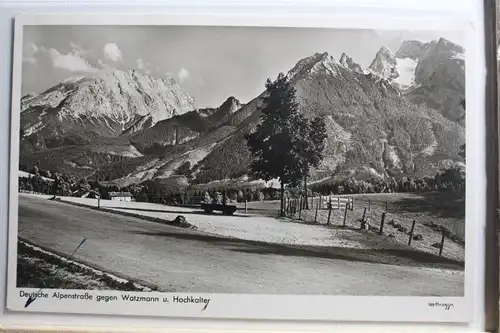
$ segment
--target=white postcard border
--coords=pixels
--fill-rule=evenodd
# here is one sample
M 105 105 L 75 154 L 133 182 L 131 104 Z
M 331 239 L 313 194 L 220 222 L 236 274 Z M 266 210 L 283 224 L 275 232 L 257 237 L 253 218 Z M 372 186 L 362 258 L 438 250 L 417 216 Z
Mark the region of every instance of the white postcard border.
M 477 41 L 474 25 L 469 21 L 443 17 L 428 18 L 390 17 L 383 18 L 380 14 L 374 15 L 334 14 L 318 16 L 234 15 L 215 15 L 211 14 L 189 15 L 117 14 L 79 14 L 23 15 L 16 18 L 13 69 L 11 129 L 9 221 L 8 276 L 7 309 L 17 311 L 158 316 L 241 319 L 319 320 L 352 321 L 447 322 L 461 323 L 470 322 L 483 314 L 475 313 L 483 298 L 483 247 L 485 219 L 484 190 L 486 182 L 485 163 L 484 112 L 468 112 L 466 116 L 467 150 L 466 209 L 466 253 L 464 297 L 456 298 L 345 296 L 293 296 L 205 294 L 200 296 L 211 299 L 210 304 L 205 311 L 200 311 L 199 306 L 167 306 L 144 304 L 135 307 L 129 303 L 108 303 L 84 302 L 80 300 L 36 300 L 28 309 L 24 308 L 25 298 L 19 296 L 20 290 L 37 291 L 24 288 L 16 288 L 18 189 L 19 130 L 22 66 L 22 26 L 27 25 L 214 25 L 225 26 L 271 26 L 374 29 L 420 30 L 424 31 L 441 30 L 461 30 L 467 33 L 466 58 L 466 96 L 468 108 L 484 110 L 483 91 L 484 61 L 481 57 L 482 41 Z M 430 307 L 428 302 L 436 302 L 454 305 L 450 309 Z M 105 294 L 97 291 L 86 291 L 90 295 Z M 105 292 L 109 294 L 121 295 L 121 292 Z M 67 294 L 69 290 L 56 290 Z M 191 296 L 196 294 L 170 294 Z

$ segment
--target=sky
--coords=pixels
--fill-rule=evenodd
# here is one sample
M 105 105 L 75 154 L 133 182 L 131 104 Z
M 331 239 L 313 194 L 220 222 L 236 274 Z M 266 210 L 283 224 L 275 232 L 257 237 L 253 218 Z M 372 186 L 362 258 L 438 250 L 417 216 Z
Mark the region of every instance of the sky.
M 243 103 L 247 103 L 262 92 L 267 78 L 275 79 L 279 72 L 287 72 L 301 59 L 318 52 L 328 52 L 339 60 L 343 51 L 364 67 L 368 67 L 380 47 L 385 45 L 395 52 L 403 40 L 415 39 L 425 42 L 443 37 L 464 46 L 465 36 L 457 32 L 433 32 L 354 30 L 305 28 L 164 26 L 25 26 L 23 37 L 22 94 L 43 92 L 65 79 L 106 68 L 135 69 L 157 78 L 173 77 L 184 90 L 195 98 L 198 107 L 217 107 L 230 96 L 234 96 Z

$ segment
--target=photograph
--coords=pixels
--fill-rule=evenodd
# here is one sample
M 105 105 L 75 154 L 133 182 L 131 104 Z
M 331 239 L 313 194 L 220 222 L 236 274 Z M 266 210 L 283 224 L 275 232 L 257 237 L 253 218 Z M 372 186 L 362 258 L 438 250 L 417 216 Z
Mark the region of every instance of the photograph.
M 16 297 L 24 297 L 26 307 L 56 290 L 128 292 L 128 298 L 154 299 L 158 293 L 355 296 L 464 297 L 466 208 L 465 188 L 466 106 L 465 59 L 466 34 L 462 31 L 398 30 L 296 27 L 163 25 L 31 25 L 22 26 L 18 83 L 12 90 L 20 109 L 13 108 L 13 129 L 18 128 L 18 166 L 10 176 L 15 179 L 17 215 L 14 252 Z M 209 304 L 209 297 L 174 297 L 174 302 Z

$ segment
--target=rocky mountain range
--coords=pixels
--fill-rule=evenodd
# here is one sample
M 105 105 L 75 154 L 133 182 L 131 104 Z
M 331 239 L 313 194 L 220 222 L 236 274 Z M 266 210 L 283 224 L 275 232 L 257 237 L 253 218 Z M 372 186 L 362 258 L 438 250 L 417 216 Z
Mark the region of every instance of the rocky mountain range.
M 119 70 L 105 70 L 100 72 L 69 79 L 38 95 L 30 94 L 23 97 L 21 101 L 21 121 L 24 140 L 23 145 L 24 151 L 34 151 L 74 144 L 90 143 L 103 137 L 115 137 L 125 132 L 134 132 L 154 126 L 158 122 L 191 111 L 196 107 L 195 100 L 181 89 L 173 79 L 159 79 L 144 75 L 134 70 L 125 71 Z
M 369 68 L 370 71 L 387 79 L 398 87 L 408 100 L 416 104 L 421 104 L 439 111 L 447 118 L 465 125 L 464 111 L 460 104 L 465 92 L 465 50 L 460 46 L 443 38 L 427 43 L 416 41 L 404 41 L 395 54 L 385 46 L 379 51 Z
M 157 79 L 131 71 L 112 70 L 65 81 L 41 94 L 24 96 L 22 100 L 21 127 L 21 164 L 31 165 L 37 163 L 42 167 L 82 177 L 94 177 L 123 186 L 154 180 L 160 182 L 179 177 L 176 170 L 188 162 L 192 183 L 249 182 L 248 168 L 251 158 L 243 137 L 258 124 L 266 91 L 244 105 L 231 96 L 218 107 L 207 109 L 197 109 L 194 100 L 171 79 Z M 464 161 L 458 154 L 460 145 L 465 142 L 464 111 L 459 104 L 465 93 L 464 49 L 442 38 L 428 43 L 407 40 L 395 53 L 384 46 L 376 53 L 370 66 L 364 69 L 344 52 L 338 61 L 329 53 L 317 53 L 301 60 L 287 73 L 296 89 L 301 111 L 309 117 L 320 116 L 326 120 L 328 136 L 324 160 L 313 173 L 313 180 L 351 176 L 360 179 L 407 175 L 431 175 L 440 168 Z

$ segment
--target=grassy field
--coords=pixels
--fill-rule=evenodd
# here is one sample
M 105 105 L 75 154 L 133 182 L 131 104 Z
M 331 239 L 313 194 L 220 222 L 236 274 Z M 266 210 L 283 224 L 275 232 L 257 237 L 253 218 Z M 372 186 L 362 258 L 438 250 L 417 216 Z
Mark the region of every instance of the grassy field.
M 412 240 L 411 247 L 430 253 L 439 254 L 439 248 L 435 247 L 441 242 L 442 232 L 444 229 L 446 234 L 442 255 L 449 258 L 463 261 L 465 254 L 464 244 L 465 234 L 465 200 L 449 193 L 441 193 L 433 192 L 420 194 L 408 193 L 376 194 L 367 194 L 351 195 L 354 199 L 354 209 L 347 211 L 346 220 L 346 228 L 353 229 L 360 229 L 362 218 L 366 207 L 366 216 L 369 220 L 373 233 L 377 233 L 380 227 L 382 214 L 386 212 L 382 238 L 404 244 L 408 244 L 409 234 L 414 219 L 415 221 L 414 235 L 421 235 Z M 338 228 L 343 226 L 345 209 L 340 209 L 334 204 L 331 213 L 329 226 L 327 225 L 328 217 L 328 210 L 324 207 L 318 210 L 316 218 L 316 208 L 319 198 L 313 198 L 308 210 L 302 211 L 299 218 L 299 213 L 282 220 L 292 222 L 318 224 L 323 225 L 327 228 Z M 246 205 L 248 213 L 277 217 L 279 209 L 280 201 L 263 201 L 261 202 L 251 202 Z M 244 211 L 244 203 L 237 203 L 238 208 Z

